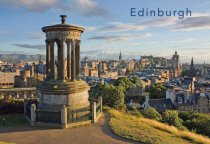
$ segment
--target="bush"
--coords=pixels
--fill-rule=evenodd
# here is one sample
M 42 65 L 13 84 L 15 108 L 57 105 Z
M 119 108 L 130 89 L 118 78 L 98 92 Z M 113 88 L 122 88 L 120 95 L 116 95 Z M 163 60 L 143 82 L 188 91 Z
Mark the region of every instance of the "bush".
M 163 122 L 168 124 L 171 125 L 172 125 L 180 129 L 187 129 L 183 126 L 182 122 L 183 124 L 183 120 L 179 118 L 178 113 L 176 110 L 166 110 L 163 114 L 162 116 L 162 120 Z
M 210 137 L 210 115 L 206 114 L 197 113 L 189 112 L 180 112 L 179 114 L 180 118 L 184 121 L 183 123 L 184 127 L 185 125 L 189 130 L 194 131 L 199 134 L 202 134 L 207 136 Z
M 151 100 L 152 99 L 165 98 L 166 88 L 166 87 L 160 84 L 155 84 L 151 86 L 146 88 L 145 91 L 148 92 L 149 92 Z
M 115 86 L 107 84 L 105 84 L 102 89 L 103 97 L 103 103 L 106 107 L 107 106 L 118 109 L 123 109 L 125 105 L 125 100 L 124 102 L 125 97 L 124 90 L 121 86 Z
M 162 119 L 161 115 L 157 112 L 155 108 L 148 108 L 150 109 L 146 109 L 142 111 L 141 110 L 141 114 L 146 118 L 152 119 L 160 121 Z
M 4 114 L 19 113 L 23 113 L 24 111 L 24 103 L 23 101 L 13 100 L 1 100 L 0 103 L 0 114 Z

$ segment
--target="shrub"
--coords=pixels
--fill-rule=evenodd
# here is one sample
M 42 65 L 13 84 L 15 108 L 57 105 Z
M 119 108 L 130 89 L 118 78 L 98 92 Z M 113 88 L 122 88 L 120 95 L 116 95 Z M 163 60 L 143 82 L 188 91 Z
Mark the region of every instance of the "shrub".
M 168 124 L 171 125 L 175 126 L 180 129 L 187 129 L 183 126 L 182 122 L 183 124 L 183 120 L 179 118 L 178 113 L 176 110 L 167 110 L 163 113 L 162 118 L 162 120 L 163 122 Z
M 181 112 L 179 113 L 180 119 L 181 117 L 184 122 L 183 123 L 184 127 L 185 126 L 190 130 L 195 131 L 197 133 L 205 135 L 210 137 L 210 115 L 206 114 L 197 113 L 189 112 Z
M 146 109 L 142 111 L 141 110 L 142 115 L 146 118 L 153 119 L 160 121 L 162 119 L 161 115 L 157 112 L 155 108 L 151 108 L 147 109 Z
M 13 100 L 4 100 L 0 101 L 0 114 L 4 114 L 17 113 L 23 113 L 24 111 L 24 103 L 23 101 Z
M 124 102 L 125 96 L 124 91 L 122 87 L 121 86 L 105 85 L 103 89 L 103 104 L 113 108 L 119 109 L 123 109 L 125 104 L 125 100 Z

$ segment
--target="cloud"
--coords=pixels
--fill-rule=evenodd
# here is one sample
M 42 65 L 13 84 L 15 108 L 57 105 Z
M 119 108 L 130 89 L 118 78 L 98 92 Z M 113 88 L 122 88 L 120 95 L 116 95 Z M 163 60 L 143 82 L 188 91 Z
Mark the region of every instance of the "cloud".
M 171 43 L 177 43 L 190 42 L 194 41 L 195 40 L 191 38 L 187 38 L 185 39 L 179 39 L 168 41 Z
M 210 1 L 206 1 L 202 3 L 201 3 L 196 6 L 197 7 L 199 8 L 200 7 L 206 6 L 210 4 Z
M 52 8 L 56 8 L 60 7 L 60 3 L 59 0 L 1 0 L 0 3 L 2 6 L 3 4 L 6 5 L 16 7 L 23 7 L 27 9 L 28 10 L 36 12 L 42 12 Z
M 95 31 L 103 33 L 117 32 L 130 31 L 139 31 L 152 27 L 162 27 L 169 26 L 175 24 L 177 19 L 173 17 L 168 18 L 168 17 L 166 18 L 157 19 L 147 20 L 134 24 L 130 23 L 116 22 L 108 23 L 107 25 L 99 27 L 92 29 L 92 31 Z
M 70 1 L 64 0 L 1 0 L 0 3 L 0 5 L 6 5 L 15 8 L 25 8 L 30 11 L 35 12 L 42 12 L 52 9 L 70 12 L 80 14 L 80 15 L 89 17 L 92 16 L 98 16 L 107 17 L 108 15 L 108 11 L 103 7 L 95 0 L 73 0 L 69 2 Z
M 99 50 L 85 51 L 81 51 L 81 56 L 83 57 L 87 56 L 90 59 L 95 60 L 93 59 L 109 60 L 118 60 L 120 51 L 121 51 L 123 58 L 124 59 L 139 59 L 139 58 L 141 54 L 140 52 L 122 51 L 124 50 L 115 49 L 111 48 L 113 49 L 105 48 L 107 49 Z
M 73 0 L 73 2 L 71 4 L 70 8 L 75 12 L 79 13 L 81 15 L 89 17 L 94 16 L 98 16 L 107 17 L 108 15 L 108 11 L 97 2 L 95 1 L 97 0 Z
M 42 32 L 30 32 L 29 35 L 31 36 L 28 36 L 32 39 L 44 39 L 45 37 L 44 33 Z
M 112 22 L 107 24 L 103 26 L 97 27 L 90 27 L 90 29 L 88 30 L 92 31 L 104 33 L 124 32 L 125 31 L 139 31 L 154 27 L 157 28 L 161 28 L 161 27 L 170 29 L 173 31 L 190 31 L 198 29 L 209 29 L 210 27 L 210 15 L 207 13 L 192 13 L 194 14 L 190 17 L 187 17 L 181 20 L 176 18 L 177 17 L 167 17 L 154 19 L 146 20 L 140 22 L 134 23 L 116 22 Z
M 127 31 L 131 30 L 136 31 L 142 30 L 146 28 L 146 26 L 142 25 L 136 25 L 127 23 L 117 22 L 112 22 L 114 23 L 110 23 L 106 26 L 101 27 L 97 29 L 97 31 L 102 32 L 118 32 Z
M 45 49 L 45 45 L 36 45 L 22 44 L 12 44 L 12 45 L 22 48 L 35 49 L 40 50 L 44 50 Z
M 142 25 L 143 25 L 147 27 L 163 27 L 172 25 L 176 24 L 177 18 L 173 17 L 164 17 L 166 18 L 161 18 L 149 20 L 144 21 L 141 23 L 139 24 Z
M 133 39 L 141 38 L 146 37 L 148 37 L 152 35 L 151 33 L 146 33 L 142 34 L 125 34 L 117 35 L 107 36 L 103 35 L 102 37 L 102 35 L 98 36 L 93 36 L 87 39 L 92 40 L 98 40 L 113 41 L 123 41 L 121 40 L 125 41 Z
M 173 31 L 190 31 L 202 29 L 210 29 L 210 16 L 198 16 L 194 17 L 190 17 L 178 22 L 176 23 L 178 24 L 173 25 L 172 28 Z

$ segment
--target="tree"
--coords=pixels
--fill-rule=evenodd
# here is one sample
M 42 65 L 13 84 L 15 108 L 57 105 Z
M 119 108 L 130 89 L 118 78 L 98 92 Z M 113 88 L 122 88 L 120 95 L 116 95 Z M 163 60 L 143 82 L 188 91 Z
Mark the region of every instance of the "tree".
M 108 85 L 106 84 L 103 90 L 103 99 L 104 105 L 118 109 L 122 109 L 123 108 L 125 103 L 124 98 L 125 100 L 124 88 L 122 86 L 118 86 Z
M 145 89 L 147 93 L 148 91 L 150 95 L 151 100 L 152 99 L 165 98 L 166 92 L 166 87 L 160 84 L 153 84 L 153 85 Z
M 179 118 L 178 113 L 176 110 L 166 110 L 163 114 L 162 116 L 162 120 L 163 122 L 168 124 L 171 125 L 172 125 L 180 129 L 187 129 L 183 126 L 182 122 L 183 124 L 183 120 Z
M 155 108 L 148 108 L 150 109 L 146 109 L 142 111 L 141 110 L 141 114 L 146 118 L 153 119 L 160 121 L 162 119 L 161 115 L 157 112 Z
M 181 73 L 182 77 L 187 76 L 189 76 L 189 72 L 190 74 L 189 70 L 183 70 Z
M 123 87 L 125 92 L 129 89 L 135 86 L 127 77 L 121 77 L 117 79 L 114 83 L 115 86 L 119 86 Z
M 137 87 L 142 87 L 142 82 L 140 78 L 136 76 L 132 78 L 131 79 L 130 81 Z
M 97 100 L 99 96 L 102 96 L 103 100 L 103 104 L 110 107 L 118 109 L 122 109 L 123 108 L 125 103 L 124 98 L 125 100 L 124 88 L 121 86 L 115 86 L 111 84 L 106 84 L 102 85 L 100 84 L 95 87 L 91 88 L 90 92 L 89 90 L 90 98 L 90 99 Z
M 196 133 L 205 135 L 210 137 L 210 116 L 209 114 L 205 114 L 192 112 L 180 112 L 179 114 L 180 118 L 185 122 L 183 122 L 184 126 L 185 126 L 190 130 L 196 131 Z

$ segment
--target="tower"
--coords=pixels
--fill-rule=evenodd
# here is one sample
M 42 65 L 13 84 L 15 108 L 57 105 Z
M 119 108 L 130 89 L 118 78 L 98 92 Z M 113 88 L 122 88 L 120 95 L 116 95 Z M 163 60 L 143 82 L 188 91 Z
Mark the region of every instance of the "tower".
M 182 70 L 180 62 L 179 55 L 178 56 L 177 51 L 175 51 L 175 54 L 173 56 L 172 61 L 173 59 L 173 64 L 175 68 L 176 75 L 179 76 L 180 75 Z
M 89 116 L 88 111 L 90 108 L 89 96 L 88 92 L 89 88 L 88 84 L 80 79 L 80 51 L 81 35 L 84 31 L 84 28 L 77 26 L 66 24 L 66 16 L 61 14 L 61 24 L 43 27 L 42 30 L 46 35 L 46 79 L 41 86 L 37 87 L 39 95 L 39 103 L 36 110 L 36 122 L 52 123 L 63 124 L 74 121 L 76 117 L 80 116 L 77 120 L 80 118 L 83 119 L 82 115 L 83 116 Z M 77 110 L 81 110 L 79 114 L 75 113 Z M 56 68 L 55 56 L 57 60 L 57 66 Z M 56 49 L 55 45 L 57 45 L 57 51 Z M 65 74 L 65 68 L 67 72 Z M 62 114 L 65 115 L 67 116 L 62 116 Z
M 120 50 L 119 61 L 123 60 L 122 59 L 122 57 L 121 52 Z
M 192 56 L 190 67 L 190 76 L 192 77 L 196 75 L 196 71 L 195 70 L 193 57 Z
M 193 68 L 194 68 L 194 63 L 193 58 L 192 56 L 191 63 L 190 67 Z

